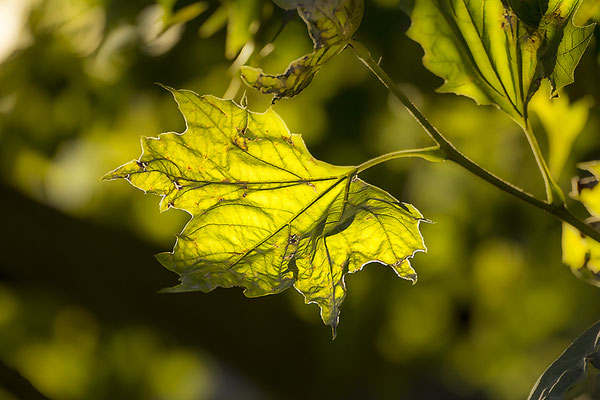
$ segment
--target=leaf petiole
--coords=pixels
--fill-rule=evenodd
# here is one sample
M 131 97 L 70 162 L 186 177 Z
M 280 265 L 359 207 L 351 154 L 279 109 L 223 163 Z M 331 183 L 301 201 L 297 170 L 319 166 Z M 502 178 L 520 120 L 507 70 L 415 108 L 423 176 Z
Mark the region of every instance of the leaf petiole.
M 544 158 L 530 123 L 528 119 L 523 129 L 543 179 L 545 187 L 548 203 L 557 206 L 561 206 L 565 204 L 565 198 L 561 188 L 553 180 L 548 166 Z
M 357 166 L 356 167 L 356 174 L 381 163 L 395 159 L 411 157 L 423 158 L 428 161 L 435 162 L 441 162 L 447 160 L 446 152 L 438 146 L 429 147 L 418 149 L 404 150 L 387 153 L 367 161 Z
M 551 179 L 548 184 L 549 192 L 553 196 L 550 202 L 543 201 L 526 192 L 522 189 L 500 178 L 484 169 L 464 155 L 432 125 L 418 109 L 371 56 L 368 50 L 360 43 L 354 40 L 350 45 L 358 59 L 365 64 L 390 92 L 396 96 L 408 110 L 411 115 L 419 122 L 426 132 L 439 147 L 438 151 L 445 155 L 445 159 L 450 160 L 503 191 L 519 199 L 551 214 L 574 227 L 584 234 L 599 242 L 600 242 L 600 232 L 595 229 L 571 213 L 564 204 L 562 193 Z M 404 156 L 401 151 L 384 155 L 367 162 L 371 166 L 381 162 Z

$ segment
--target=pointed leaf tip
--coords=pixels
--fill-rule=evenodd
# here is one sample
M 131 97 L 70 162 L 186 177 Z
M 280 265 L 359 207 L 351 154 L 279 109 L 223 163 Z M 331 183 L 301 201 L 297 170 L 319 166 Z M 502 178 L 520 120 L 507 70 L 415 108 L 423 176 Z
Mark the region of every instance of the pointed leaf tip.
M 261 73 L 261 70 L 257 68 L 249 66 L 241 66 L 240 71 L 241 77 L 245 83 L 249 86 L 253 86 L 258 80 Z

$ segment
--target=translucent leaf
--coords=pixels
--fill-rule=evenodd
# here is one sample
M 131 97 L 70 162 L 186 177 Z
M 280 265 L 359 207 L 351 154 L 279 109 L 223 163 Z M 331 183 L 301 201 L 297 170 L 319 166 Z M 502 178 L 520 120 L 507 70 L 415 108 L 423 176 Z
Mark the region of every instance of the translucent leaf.
M 600 321 L 581 334 L 549 368 L 539 377 L 527 400 L 576 399 L 597 399 L 600 394 Z
M 330 59 L 344 49 L 351 39 L 361 22 L 364 6 L 362 0 L 309 0 L 305 1 L 279 0 L 275 2 L 284 8 L 289 9 L 297 8 L 298 13 L 306 23 L 313 42 L 314 51 L 291 63 L 283 74 L 275 75 L 265 74 L 261 69 L 248 66 L 241 67 L 241 76 L 245 83 L 264 93 L 273 94 L 273 101 L 287 97 L 292 97 L 298 94 L 308 86 L 319 69 Z
M 558 96 L 551 97 L 549 85 L 543 83 L 541 89 L 533 98 L 531 102 L 531 108 L 539 118 L 543 126 L 548 138 L 549 154 L 549 167 L 553 176 L 558 179 L 569 156 L 573 143 L 582 131 L 588 119 L 589 110 L 593 103 L 593 99 L 589 97 L 583 98 L 575 102 L 571 103 L 566 93 L 562 93 Z
M 600 243 L 583 234 L 568 224 L 563 224 L 562 246 L 563 254 L 563 262 L 569 266 L 576 276 L 594 285 L 600 286 Z M 587 223 L 598 226 L 600 219 L 600 188 L 597 183 L 600 178 L 600 163 L 594 162 L 578 165 L 581 169 L 586 170 L 592 174 L 591 176 L 574 180 L 573 189 L 571 197 L 582 202 L 592 216 Z
M 389 266 L 401 277 L 415 282 L 416 275 L 408 260 L 414 253 L 425 249 L 418 227 L 423 217 L 412 205 L 400 202 L 386 192 L 357 178 L 356 167 L 334 166 L 312 158 L 299 134 L 290 134 L 282 120 L 271 109 L 263 114 L 253 113 L 231 101 L 170 89 L 187 123 L 187 129 L 183 134 L 165 133 L 156 138 L 143 138 L 143 156 L 106 175 L 105 179 L 125 178 L 137 188 L 162 196 L 160 209 L 177 208 L 187 211 L 192 217 L 178 238 L 173 251 L 156 256 L 164 266 L 180 275 L 181 284 L 170 291 L 210 291 L 217 287 L 241 286 L 248 297 L 278 293 L 293 286 L 304 295 L 307 303 L 314 302 L 320 306 L 323 321 L 334 328 L 338 321 L 339 308 L 346 294 L 344 275 L 358 271 L 369 261 L 376 261 Z
M 501 0 L 416 0 L 411 13 L 412 24 L 407 34 L 414 40 L 420 43 L 425 51 L 424 66 L 446 81 L 437 91 L 455 93 L 473 98 L 478 104 L 494 104 L 504 111 L 520 124 L 524 124 L 527 119 L 527 104 L 537 90 L 542 79 L 548 79 L 554 91 L 572 82 L 574 70 L 593 34 L 594 26 L 576 27 L 571 20 L 581 0 L 509 0 L 511 8 Z

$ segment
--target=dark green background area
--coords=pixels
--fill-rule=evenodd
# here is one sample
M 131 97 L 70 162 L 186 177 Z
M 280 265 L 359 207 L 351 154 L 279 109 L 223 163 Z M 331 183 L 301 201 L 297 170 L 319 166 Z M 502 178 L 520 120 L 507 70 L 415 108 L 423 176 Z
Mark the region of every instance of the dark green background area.
M 103 174 L 140 155 L 139 137 L 185 129 L 171 96 L 154 82 L 221 97 L 227 94 L 240 101 L 245 90 L 252 111 L 265 111 L 271 99 L 240 85 L 234 60 L 225 58 L 226 26 L 205 38 L 197 32 L 221 6 L 233 9 L 243 2 L 207 1 L 208 10 L 182 27 L 181 36 L 168 43 L 147 31 L 159 14 L 150 14 L 153 1 L 49 0 L 31 2 L 18 38 L 20 45 L 0 62 L 0 220 L 2 224 L 0 267 L 0 360 L 54 399 L 524 399 L 540 374 L 578 334 L 600 318 L 599 290 L 578 280 L 561 262 L 561 224 L 550 216 L 513 199 L 454 165 L 412 159 L 391 162 L 365 172 L 360 177 L 418 208 L 433 223 L 421 225 L 428 252 L 416 254 L 413 263 L 420 279 L 414 287 L 377 263 L 347 278 L 348 295 L 342 308 L 337 338 L 332 342 L 329 328 L 321 323 L 316 305 L 306 305 L 297 291 L 256 299 L 245 299 L 240 289 L 218 289 L 210 293 L 158 294 L 157 290 L 176 284 L 176 276 L 161 267 L 152 254 L 170 249 L 188 217 L 181 211 L 158 212 L 158 197 L 143 194 L 124 182 L 99 182 Z M 364 18 L 356 36 L 435 125 L 467 155 L 504 178 L 542 198 L 543 183 L 520 128 L 494 107 L 478 107 L 470 99 L 434 93 L 441 82 L 421 65 L 422 49 L 403 34 L 411 23 L 397 0 L 366 1 Z M 335 164 L 357 164 L 385 152 L 431 145 L 421 128 L 348 50 L 325 66 L 302 95 L 273 105 L 294 133 L 301 133 L 314 157 Z M 576 72 L 575 81 L 562 95 L 574 101 L 587 97 L 596 100 L 559 183 L 568 193 L 576 162 L 600 159 L 600 97 L 598 29 Z M 255 1 L 260 26 L 253 40 L 263 46 L 271 40 L 284 20 L 290 20 L 273 42 L 271 54 L 248 62 L 273 73 L 283 71 L 288 63 L 311 49 L 304 23 L 292 12 L 283 12 L 266 1 Z M 7 381 L 0 380 L 0 399 L 11 399 Z M 534 128 L 545 150 L 544 129 L 534 116 Z M 593 9 L 597 2 L 589 0 L 582 11 Z M 179 0 L 175 10 L 193 2 Z

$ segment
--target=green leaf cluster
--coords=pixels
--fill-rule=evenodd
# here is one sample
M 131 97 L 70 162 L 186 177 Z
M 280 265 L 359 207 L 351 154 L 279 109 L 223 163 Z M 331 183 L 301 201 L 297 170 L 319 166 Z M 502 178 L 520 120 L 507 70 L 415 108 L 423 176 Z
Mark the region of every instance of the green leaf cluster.
M 414 40 L 420 43 L 425 52 L 423 63 L 432 72 L 444 79 L 444 83 L 437 91 L 445 93 L 450 92 L 470 97 L 480 104 L 494 104 L 523 126 L 528 123 L 528 103 L 544 78 L 550 81 L 553 92 L 573 82 L 574 70 L 592 37 L 594 25 L 580 27 L 573 24 L 573 17 L 581 0 L 512 0 L 507 3 L 500 0 L 416 0 L 411 15 L 412 24 L 407 34 Z
M 261 115 L 228 100 L 171 89 L 189 128 L 183 134 L 169 133 L 143 140 L 143 156 L 106 175 L 105 179 L 125 178 L 139 189 L 162 196 L 161 211 L 178 207 L 193 216 L 177 239 L 174 250 L 156 256 L 165 267 L 179 274 L 182 283 L 169 291 L 212 290 L 217 287 L 242 286 L 247 297 L 279 293 L 292 286 L 303 294 L 307 303 L 318 303 L 323 321 L 336 329 L 340 306 L 346 295 L 344 276 L 357 271 L 373 260 L 392 267 L 399 276 L 414 281 L 417 276 L 407 260 L 425 248 L 418 228 L 423 217 L 413 206 L 400 202 L 387 193 L 358 179 L 358 172 L 392 158 L 416 156 L 437 161 L 449 159 L 513 195 L 566 220 L 563 238 L 564 260 L 577 273 L 586 272 L 596 283 L 600 268 L 600 244 L 579 232 L 573 225 L 597 239 L 592 227 L 577 219 L 566 209 L 561 189 L 554 183 L 529 122 L 528 106 L 545 79 L 550 83 L 550 97 L 556 97 L 558 90 L 573 81 L 573 72 L 592 36 L 594 25 L 579 27 L 572 20 L 581 0 L 510 1 L 494 0 L 415 0 L 410 15 L 412 22 L 408 35 L 424 47 L 424 65 L 445 80 L 439 91 L 467 95 L 481 104 L 495 104 L 523 127 L 546 184 L 547 202 L 542 201 L 480 168 L 455 149 L 392 82 L 361 44 L 353 42 L 355 53 L 404 104 L 434 140 L 436 146 L 388 153 L 355 167 L 330 165 L 312 158 L 300 136 L 291 134 L 272 109 Z M 243 66 L 240 74 L 245 83 L 278 99 L 295 96 L 307 87 L 321 67 L 350 43 L 361 21 L 364 7 L 362 0 L 275 0 L 282 9 L 295 9 L 306 24 L 314 46 L 313 52 L 291 63 L 283 74 L 270 75 L 255 67 Z M 584 126 L 589 105 L 583 101 L 571 106 L 566 98 L 554 102 L 538 97 L 532 105 L 549 136 L 552 173 L 559 177 L 573 142 Z M 258 4 L 232 1 L 226 51 L 231 59 L 251 37 L 246 35 Z M 577 199 L 593 210 L 600 201 L 590 185 L 577 192 Z M 557 121 L 570 122 L 567 130 L 556 128 Z M 599 171 L 589 166 L 596 179 Z

